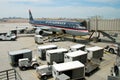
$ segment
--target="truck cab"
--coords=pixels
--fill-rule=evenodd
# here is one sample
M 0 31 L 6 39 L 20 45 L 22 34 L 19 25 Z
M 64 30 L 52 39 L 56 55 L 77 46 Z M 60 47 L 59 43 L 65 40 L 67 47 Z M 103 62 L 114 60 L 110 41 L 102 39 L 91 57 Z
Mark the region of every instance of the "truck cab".
M 19 67 L 21 70 L 25 70 L 30 67 L 34 68 L 35 70 L 36 68 L 36 67 L 40 66 L 39 65 L 36 59 L 34 57 L 31 62 L 28 58 L 22 58 L 24 59 L 19 59 Z
M 52 76 L 52 66 L 50 65 L 43 65 L 36 68 L 37 77 L 40 79 L 47 80 L 48 77 L 51 76 Z

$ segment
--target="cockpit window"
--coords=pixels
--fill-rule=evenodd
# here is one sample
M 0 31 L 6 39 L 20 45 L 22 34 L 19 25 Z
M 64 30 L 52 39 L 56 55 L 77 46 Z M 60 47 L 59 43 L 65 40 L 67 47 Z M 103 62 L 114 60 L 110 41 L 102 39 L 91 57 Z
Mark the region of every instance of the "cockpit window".
M 85 26 L 84 26 L 80 24 L 76 24 L 77 28 L 80 29 L 86 29 Z

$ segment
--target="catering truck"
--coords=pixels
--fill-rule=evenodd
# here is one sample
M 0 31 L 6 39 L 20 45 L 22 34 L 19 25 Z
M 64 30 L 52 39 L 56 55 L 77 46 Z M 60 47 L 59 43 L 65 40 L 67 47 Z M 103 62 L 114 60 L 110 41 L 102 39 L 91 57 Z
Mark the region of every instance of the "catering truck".
M 19 65 L 18 64 L 19 59 L 28 58 L 30 60 L 32 60 L 32 51 L 28 49 L 21 49 L 23 50 L 10 51 L 8 53 L 10 60 L 11 65 L 15 66 Z
M 85 78 L 85 68 L 84 64 L 80 63 L 82 62 L 77 61 L 73 61 L 71 62 L 67 62 L 58 64 L 54 64 L 52 67 L 52 74 L 55 80 L 56 80 L 56 78 L 62 74 L 64 74 L 70 77 L 70 80 L 74 80 L 83 79 Z M 64 79 L 63 78 L 63 80 L 64 80 Z
M 87 63 L 87 52 L 79 50 L 78 51 L 70 52 L 65 54 L 64 59 L 65 62 L 74 61 L 78 60 L 79 61 L 84 64 Z
M 49 65 L 52 65 L 54 63 L 52 62 L 60 63 L 64 62 L 64 54 L 69 52 L 67 51 L 69 50 L 62 48 L 58 48 L 60 49 L 48 50 L 46 53 L 46 60 Z
M 8 54 L 9 56 L 11 65 L 14 66 L 20 66 L 18 67 L 22 70 L 26 70 L 28 68 L 33 67 L 31 68 L 35 68 L 40 65 L 38 63 L 36 59 L 37 58 L 32 58 L 32 51 L 28 49 L 22 49 L 24 50 L 11 51 L 10 50 Z
M 57 49 L 57 46 L 55 45 L 40 45 L 42 46 L 38 46 L 38 52 L 40 59 L 45 60 L 46 60 L 46 51 L 48 50 Z

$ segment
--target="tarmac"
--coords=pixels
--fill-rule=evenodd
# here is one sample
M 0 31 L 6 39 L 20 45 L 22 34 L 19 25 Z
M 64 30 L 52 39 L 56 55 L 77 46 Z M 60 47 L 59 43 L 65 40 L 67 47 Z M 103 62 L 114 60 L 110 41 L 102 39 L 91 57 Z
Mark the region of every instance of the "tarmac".
M 39 44 L 39 45 L 35 43 L 34 38 L 34 34 L 31 34 L 27 36 L 26 34 L 24 37 L 24 35 L 20 37 L 18 37 L 16 41 L 0 41 L 0 71 L 7 70 L 7 69 L 11 69 L 13 67 L 10 65 L 10 61 L 8 56 L 8 52 L 11 51 L 18 50 L 26 48 L 31 49 L 33 52 L 33 57 L 37 57 L 40 63 L 40 65 L 45 64 L 46 64 L 46 61 L 42 61 L 38 58 L 39 56 L 38 52 L 37 51 L 37 46 L 42 45 L 50 44 L 54 44 L 61 48 L 64 48 L 69 49 L 70 46 L 77 44 L 84 44 L 88 47 L 93 46 L 97 46 L 104 47 L 109 44 L 114 44 L 111 42 L 103 39 L 103 41 L 101 42 L 96 43 L 92 42 L 90 42 L 87 40 L 81 39 L 76 42 L 73 42 L 72 39 L 68 38 L 67 37 L 65 41 L 55 42 L 47 42 L 43 44 Z M 116 55 L 108 53 L 104 54 L 104 56 L 99 68 L 97 71 L 89 76 L 86 76 L 85 79 L 88 80 L 107 80 L 107 76 L 110 75 L 110 71 L 111 67 L 113 67 L 115 61 Z M 16 68 L 17 72 L 19 73 L 23 80 L 41 80 L 39 79 L 38 79 L 36 73 L 34 69 L 32 69 L 24 71 L 20 71 L 19 68 Z M 0 26 L 0 32 L 6 32 L 11 30 L 16 29 L 17 26 L 29 26 L 31 28 L 32 26 L 28 23 L 1 23 Z M 118 44 L 120 39 L 117 39 Z M 51 80 L 53 80 L 53 78 L 48 79 Z

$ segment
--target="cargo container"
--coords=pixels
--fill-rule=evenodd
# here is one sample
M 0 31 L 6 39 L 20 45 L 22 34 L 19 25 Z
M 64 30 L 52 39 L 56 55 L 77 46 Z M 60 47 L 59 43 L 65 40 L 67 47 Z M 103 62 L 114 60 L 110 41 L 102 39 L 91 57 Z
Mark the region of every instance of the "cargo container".
M 70 46 L 70 49 L 73 53 L 73 51 L 82 50 L 84 51 L 85 49 L 85 45 L 83 44 L 75 44 L 77 45 Z
M 40 45 L 42 46 L 38 46 L 38 52 L 39 56 L 42 60 L 46 60 L 46 51 L 48 50 L 57 49 L 57 46 L 55 45 Z
M 87 61 L 87 52 L 79 50 L 77 51 L 76 51 L 65 54 L 64 59 L 65 62 L 74 61 L 78 60 L 79 61 L 83 63 L 84 65 Z
M 86 49 L 87 53 L 88 51 L 88 59 L 90 60 L 92 58 L 98 59 L 102 59 L 104 51 L 104 49 L 100 47 L 96 46 L 93 47 L 87 48 Z
M 58 64 L 54 64 L 52 67 L 53 71 L 52 69 L 52 74 L 55 80 L 56 80 L 56 78 L 62 74 L 64 74 L 70 77 L 70 80 L 74 80 L 81 79 L 85 78 L 85 68 L 84 64 L 80 63 L 82 62 L 77 61 L 73 61 L 71 62 L 62 63 Z
M 10 58 L 10 62 L 12 66 L 17 66 L 18 64 L 19 59 L 28 58 L 31 62 L 32 58 L 32 51 L 28 49 L 22 49 L 24 50 L 11 51 L 8 52 L 9 58 Z
M 69 50 L 62 48 L 58 48 L 60 49 L 48 50 L 46 53 L 46 60 L 48 64 L 52 65 L 54 63 L 52 62 L 60 63 L 64 62 L 64 54 L 69 52 L 67 51 Z

